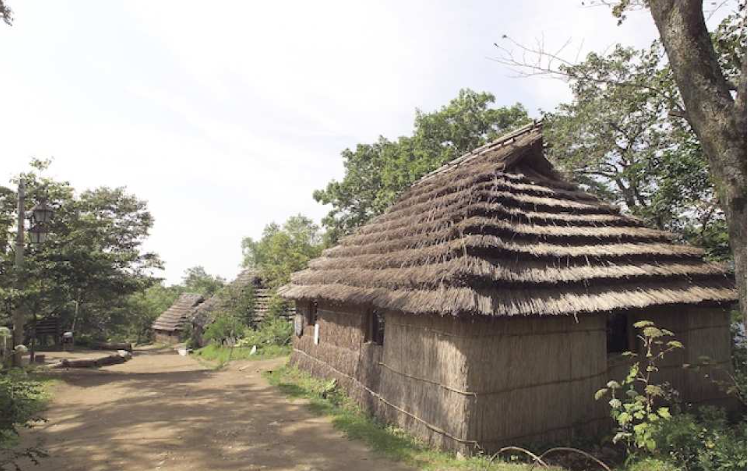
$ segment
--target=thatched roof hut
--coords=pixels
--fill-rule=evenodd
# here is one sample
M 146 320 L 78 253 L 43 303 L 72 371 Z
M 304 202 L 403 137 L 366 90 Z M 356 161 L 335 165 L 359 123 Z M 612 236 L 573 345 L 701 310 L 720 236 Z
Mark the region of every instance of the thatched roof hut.
M 272 292 L 263 282 L 259 272 L 251 269 L 243 271 L 230 283 L 213 296 L 193 309 L 188 316 L 192 323 L 194 339 L 199 346 L 205 346 L 203 335 L 205 330 L 215 319 L 217 314 L 229 307 L 231 295 L 239 294 L 247 289 L 251 289 L 253 298 L 253 312 L 251 318 L 251 325 L 257 325 L 267 316 Z M 286 313 L 289 317 L 291 312 Z
M 311 263 L 308 270 L 296 274 L 283 293 L 290 298 L 360 303 L 418 314 L 510 316 L 523 315 L 560 315 L 677 303 L 726 302 L 735 300 L 734 286 L 723 265 L 704 262 L 702 249 L 673 242 L 673 234 L 645 227 L 643 222 L 562 180 L 543 155 L 540 126 L 522 128 L 514 135 L 481 147 L 426 176 L 405 193 L 393 207 Z
M 644 223 L 564 180 L 545 157 L 540 123 L 534 123 L 452 161 L 414 184 L 389 210 L 324 252 L 281 290 L 307 318 L 298 320 L 294 362 L 320 375 L 337 377 L 379 416 L 411 429 L 425 438 L 451 448 L 477 444 L 486 449 L 521 438 L 537 438 L 571 430 L 574 423 L 599 424 L 607 416 L 586 399 L 573 401 L 569 394 L 591 395 L 611 372 L 607 354 L 622 335 L 633 349 L 631 324 L 638 318 L 652 318 L 685 337 L 698 328 L 688 355 L 708 354 L 722 362 L 729 353 L 726 308 L 737 299 L 734 283 L 724 265 L 703 261 L 703 250 L 676 242 L 672 234 L 646 227 Z M 718 394 L 684 373 L 672 380 L 701 400 Z M 558 402 L 558 394 L 572 410 L 553 411 L 545 407 Z M 314 325 L 313 335 L 304 335 L 304 325 Z M 387 342 L 379 341 L 387 325 Z M 702 341 L 710 335 L 711 347 Z
M 199 294 L 189 293 L 182 293 L 173 304 L 156 319 L 152 325 L 153 330 L 157 341 L 170 343 L 177 342 L 184 327 L 188 320 L 188 314 L 200 303 L 204 300 L 203 296 Z

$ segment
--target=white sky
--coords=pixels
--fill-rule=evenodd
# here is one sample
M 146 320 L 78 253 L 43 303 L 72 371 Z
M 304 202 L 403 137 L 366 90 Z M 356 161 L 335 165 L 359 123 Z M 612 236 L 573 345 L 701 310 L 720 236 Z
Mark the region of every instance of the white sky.
M 5 0 L 15 13 L 13 27 L 0 26 L 0 130 L 0 180 L 3 184 L 26 167 L 31 157 L 55 158 L 50 175 L 70 181 L 79 190 L 104 185 L 125 187 L 148 202 L 156 222 L 146 247 L 159 253 L 167 265 L 161 276 L 178 283 L 185 268 L 202 264 L 209 272 L 231 278 L 239 271 L 241 237 L 259 237 L 265 224 L 300 212 L 318 220 L 329 210 L 312 200 L 312 191 L 343 175 L 341 150 L 383 135 L 392 138 L 411 132 L 415 107 L 431 111 L 447 103 L 463 87 L 495 93 L 498 106 L 521 102 L 537 116 L 537 108 L 550 109 L 570 97 L 564 84 L 550 79 L 513 79 L 510 72 L 489 58 L 499 55 L 493 45 L 504 34 L 528 44 L 542 37 L 550 49 L 571 39 L 585 51 L 602 51 L 617 42 L 644 48 L 657 34 L 648 13 L 634 13 L 620 28 L 606 8 L 584 8 L 579 0 L 411 1 L 296 1 L 253 2 L 227 1 L 37 1 Z

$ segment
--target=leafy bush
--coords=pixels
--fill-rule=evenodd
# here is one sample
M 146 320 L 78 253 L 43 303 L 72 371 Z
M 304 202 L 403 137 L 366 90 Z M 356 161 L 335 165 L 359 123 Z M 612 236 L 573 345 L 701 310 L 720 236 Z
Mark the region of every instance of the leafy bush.
M 634 359 L 627 376 L 621 382 L 611 381 L 607 383 L 607 387 L 599 390 L 594 397 L 598 400 L 609 394 L 611 398 L 609 402 L 612 417 L 617 425 L 613 442 L 624 442 L 630 457 L 640 450 L 652 452 L 656 447 L 656 442 L 653 437 L 655 427 L 660 421 L 670 419 L 671 413 L 670 408 L 661 404 L 667 403 L 674 393 L 668 384 L 654 384 L 652 375 L 659 370 L 658 363 L 667 354 L 675 350 L 684 348 L 680 342 L 672 340 L 673 332 L 656 327 L 652 321 L 640 321 L 633 325 L 642 332 L 638 336 L 643 343 L 644 359 L 640 361 L 637 354 L 628 351 L 624 354 Z M 619 396 L 619 390 L 623 390 L 623 395 Z
M 206 341 L 221 344 L 228 341 L 232 341 L 240 337 L 241 333 L 245 330 L 246 324 L 239 318 L 232 315 L 225 314 L 221 315 L 218 315 L 214 321 L 206 329 L 203 335 L 203 337 Z
M 291 322 L 283 318 L 275 316 L 268 316 L 256 329 L 250 328 L 245 329 L 243 337 L 237 344 L 237 346 L 256 346 L 260 348 L 271 345 L 280 346 L 290 345 L 293 334 L 293 326 Z
M 637 461 L 627 468 L 626 467 L 627 471 L 683 471 L 682 469 L 677 467 L 668 461 L 666 461 L 654 458 L 647 458 L 640 461 Z
M 20 369 L 13 369 L 0 374 L 0 448 L 5 448 L 16 443 L 19 427 L 31 427 L 35 423 L 43 421 L 39 414 L 44 404 L 44 393 L 41 383 L 30 378 L 26 372 Z
M 657 443 L 658 455 L 675 464 L 678 468 L 688 471 L 729 471 L 746 469 L 746 434 L 745 421 L 738 426 L 731 426 L 728 422 L 724 410 L 713 407 L 703 407 L 697 415 L 684 413 L 674 416 L 671 420 L 660 422 L 654 433 L 654 438 Z

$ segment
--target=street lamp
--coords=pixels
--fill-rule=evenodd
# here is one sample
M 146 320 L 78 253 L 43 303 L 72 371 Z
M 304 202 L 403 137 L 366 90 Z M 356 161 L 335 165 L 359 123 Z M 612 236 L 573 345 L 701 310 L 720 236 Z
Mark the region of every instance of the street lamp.
M 31 222 L 32 224 L 29 230 L 29 235 L 32 243 L 37 244 L 45 242 L 49 231 L 47 224 L 51 219 L 55 211 L 48 205 L 46 201 L 43 200 L 32 208 Z
M 35 222 L 44 224 L 50 221 L 54 213 L 54 211 L 51 206 L 47 204 L 46 200 L 42 200 L 41 202 L 35 205 L 32 209 L 32 220 Z
M 48 229 L 42 223 L 37 223 L 32 225 L 29 229 L 29 234 L 32 244 L 39 244 L 45 242 L 47 238 L 48 233 Z
M 29 235 L 32 243 L 41 243 L 45 241 L 48 233 L 47 225 L 54 211 L 44 200 L 32 208 L 31 221 L 31 226 L 29 230 Z M 20 273 L 24 263 L 24 239 L 25 201 L 25 181 L 21 177 L 18 188 L 18 225 L 15 248 L 15 269 Z M 23 331 L 25 323 L 25 317 L 21 306 L 16 306 L 13 313 L 13 344 L 15 348 L 23 344 Z M 22 353 L 21 349 L 14 348 L 14 354 L 12 358 L 12 365 L 21 367 Z M 21 291 L 24 287 L 22 277 L 16 279 L 16 288 Z

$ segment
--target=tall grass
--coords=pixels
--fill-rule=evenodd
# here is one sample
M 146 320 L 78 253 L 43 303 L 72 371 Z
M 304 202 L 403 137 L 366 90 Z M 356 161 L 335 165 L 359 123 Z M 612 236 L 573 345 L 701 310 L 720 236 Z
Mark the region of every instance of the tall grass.
M 218 363 L 220 367 L 232 361 L 239 360 L 264 360 L 289 355 L 291 351 L 291 346 L 266 345 L 256 351 L 255 354 L 251 354 L 251 347 L 231 347 L 221 346 L 214 344 L 210 344 L 195 351 L 194 354 L 200 359 Z

